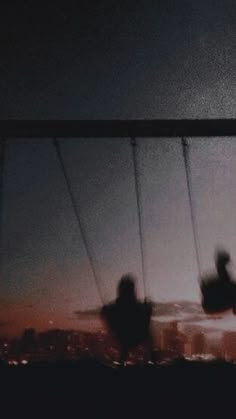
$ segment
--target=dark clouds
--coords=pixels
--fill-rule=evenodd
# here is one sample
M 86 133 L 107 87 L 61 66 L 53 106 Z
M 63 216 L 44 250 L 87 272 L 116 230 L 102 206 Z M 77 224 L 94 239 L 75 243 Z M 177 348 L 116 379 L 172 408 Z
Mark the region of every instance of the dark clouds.
M 49 2 L 45 7 L 34 7 L 28 2 L 1 14 L 2 57 L 0 69 L 0 89 L 3 99 L 0 111 L 0 118 L 64 119 L 153 118 L 183 118 L 234 117 L 235 89 L 234 77 L 236 64 L 235 55 L 235 31 L 234 18 L 236 6 L 234 0 L 220 1 L 167 0 L 156 2 L 125 2 L 119 3 L 111 1 L 89 2 L 79 8 L 77 2 L 71 7 L 55 5 Z

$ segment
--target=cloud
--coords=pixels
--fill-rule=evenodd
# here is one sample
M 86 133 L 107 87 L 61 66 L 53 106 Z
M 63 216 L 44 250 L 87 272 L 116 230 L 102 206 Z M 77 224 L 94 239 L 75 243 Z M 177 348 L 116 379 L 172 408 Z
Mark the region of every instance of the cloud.
M 227 318 L 230 319 L 229 324 L 230 329 L 230 322 L 232 323 L 231 317 L 234 316 L 228 317 L 230 313 L 224 313 L 216 315 L 207 315 L 203 310 L 200 303 L 188 301 L 171 301 L 169 302 L 157 302 L 153 303 L 153 314 L 152 319 L 155 321 L 166 322 L 170 322 L 175 320 L 179 322 L 179 324 L 186 325 L 191 325 L 198 324 L 205 328 L 211 327 L 217 329 L 227 328 Z M 78 320 L 96 320 L 100 318 L 100 309 L 91 309 L 93 310 L 79 311 L 79 310 L 74 312 Z M 235 329 L 236 327 L 236 320 L 235 322 Z
M 79 311 L 75 311 L 74 314 L 78 317 L 76 318 L 83 319 L 88 319 L 92 317 L 92 318 L 97 317 L 98 317 L 100 313 L 100 309 L 90 309 L 92 310 Z
M 200 304 L 195 302 L 185 301 L 171 301 L 169 302 L 157 302 L 153 303 L 153 315 L 156 316 L 160 316 L 171 315 L 176 316 L 184 313 L 187 315 L 195 315 L 193 316 L 203 315 L 204 313 Z
M 184 301 L 172 301 L 170 302 L 157 302 L 153 303 L 153 316 L 158 318 L 166 316 L 170 316 L 177 319 L 178 317 L 182 319 L 187 317 L 191 321 L 198 321 L 203 315 L 205 319 L 206 316 L 201 307 L 199 303 Z M 80 319 L 86 319 L 95 318 L 100 315 L 100 309 L 96 308 L 98 309 L 94 309 L 82 311 L 78 310 L 73 313 Z

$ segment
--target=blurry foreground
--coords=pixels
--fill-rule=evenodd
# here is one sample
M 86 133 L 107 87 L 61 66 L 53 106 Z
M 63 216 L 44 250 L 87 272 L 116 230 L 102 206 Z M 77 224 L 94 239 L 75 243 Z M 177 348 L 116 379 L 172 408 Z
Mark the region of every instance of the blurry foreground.
M 14 366 L 2 364 L 0 369 L 1 379 L 1 408 L 7 413 L 7 417 L 48 417 L 55 418 L 61 414 L 64 418 L 107 417 L 114 418 L 159 417 L 163 418 L 174 417 L 227 417 L 230 410 L 235 408 L 235 394 L 236 366 L 230 363 L 218 361 L 207 362 L 179 360 L 166 364 L 112 368 L 93 360 L 74 362 L 48 363 L 42 362 L 33 364 Z

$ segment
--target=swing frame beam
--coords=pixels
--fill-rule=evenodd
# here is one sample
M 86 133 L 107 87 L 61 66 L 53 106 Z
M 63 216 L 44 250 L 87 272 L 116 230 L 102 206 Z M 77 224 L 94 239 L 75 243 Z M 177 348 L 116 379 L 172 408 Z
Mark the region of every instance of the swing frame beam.
M 185 119 L 179 120 L 175 119 L 157 120 L 151 120 L 0 120 L 0 137 L 17 139 L 28 138 L 28 139 L 37 137 L 43 139 L 55 137 L 60 138 L 73 138 L 81 137 L 85 138 L 120 137 L 133 137 L 137 138 L 144 137 L 202 137 L 227 137 L 236 136 L 236 119 Z

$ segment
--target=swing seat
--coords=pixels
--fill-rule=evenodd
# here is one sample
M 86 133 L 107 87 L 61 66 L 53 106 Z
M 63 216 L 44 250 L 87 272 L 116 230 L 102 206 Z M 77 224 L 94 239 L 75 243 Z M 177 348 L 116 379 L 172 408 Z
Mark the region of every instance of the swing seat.
M 208 314 L 215 314 L 224 312 L 231 309 L 233 310 L 234 314 L 236 314 L 236 284 L 232 281 L 223 281 L 219 279 L 219 277 L 210 277 L 203 279 L 201 283 L 202 303 L 203 310 Z

